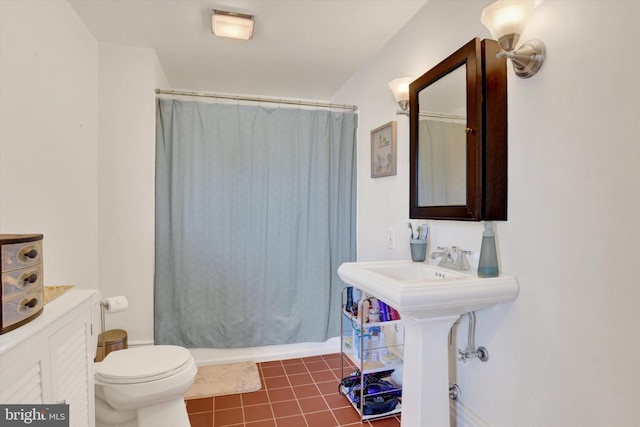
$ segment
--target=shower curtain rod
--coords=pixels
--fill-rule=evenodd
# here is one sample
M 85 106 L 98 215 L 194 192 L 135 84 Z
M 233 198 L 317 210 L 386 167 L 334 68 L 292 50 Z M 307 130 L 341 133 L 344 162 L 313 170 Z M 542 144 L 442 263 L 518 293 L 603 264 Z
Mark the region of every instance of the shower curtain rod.
M 346 110 L 355 111 L 359 108 L 354 105 L 335 104 L 297 100 L 291 100 L 271 98 L 252 97 L 248 96 L 231 95 L 211 93 L 200 92 L 180 90 L 172 90 L 156 89 L 154 93 L 160 94 L 201 97 L 224 99 L 231 100 L 257 102 L 261 102 L 283 104 L 303 106 L 317 107 L 333 109 L 341 109 Z
M 446 114 L 444 113 L 428 112 L 424 111 L 426 112 L 420 112 L 417 114 L 421 117 L 425 117 L 442 118 L 456 120 L 466 120 L 465 116 Z

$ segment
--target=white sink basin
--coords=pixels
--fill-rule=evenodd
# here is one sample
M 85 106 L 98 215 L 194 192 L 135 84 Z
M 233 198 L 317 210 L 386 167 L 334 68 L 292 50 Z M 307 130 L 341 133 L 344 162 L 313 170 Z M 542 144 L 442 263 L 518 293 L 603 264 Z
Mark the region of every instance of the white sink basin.
M 515 300 L 520 289 L 514 276 L 502 275 L 492 278 L 479 278 L 475 272 L 457 271 L 426 264 L 409 261 L 345 262 L 338 268 L 338 274 L 344 282 L 360 289 L 369 296 L 378 298 L 396 309 L 401 315 L 405 333 L 402 414 L 401 427 L 440 427 L 449 425 L 449 359 L 447 339 L 450 329 L 459 316 L 468 312 Z
M 463 271 L 451 270 L 424 263 L 408 261 L 380 261 L 376 262 L 350 262 L 342 264 L 337 273 L 344 282 L 360 289 L 367 295 L 381 299 L 400 312 L 405 333 L 403 390 L 402 395 L 402 427 L 440 427 L 449 425 L 449 358 L 447 338 L 452 325 L 462 314 L 515 300 L 518 295 L 518 283 L 514 276 L 502 275 L 490 278 L 479 278 L 474 271 Z
M 419 263 L 408 260 L 397 260 L 395 261 L 360 262 L 343 263 L 338 270 L 338 274 L 345 283 L 356 287 L 368 294 L 381 299 L 402 313 L 415 318 L 423 318 L 455 314 L 459 315 L 472 311 L 515 300 L 519 290 L 516 279 L 508 274 L 492 278 L 481 278 L 473 271 L 456 271 L 424 263 Z
M 388 277 L 399 282 L 433 281 L 436 280 L 456 280 L 462 277 L 466 277 L 469 275 L 446 270 L 423 263 L 404 261 L 386 261 L 388 262 L 369 263 L 365 266 L 361 263 L 357 263 L 356 267 L 364 268 L 368 270 Z

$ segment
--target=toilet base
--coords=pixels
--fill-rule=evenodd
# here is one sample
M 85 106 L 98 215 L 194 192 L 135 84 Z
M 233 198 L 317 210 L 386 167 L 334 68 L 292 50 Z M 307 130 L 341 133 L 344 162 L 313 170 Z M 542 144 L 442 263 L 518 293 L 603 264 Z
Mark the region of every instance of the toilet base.
M 137 412 L 134 410 L 129 410 L 119 411 L 115 409 L 103 400 L 104 396 L 101 388 L 96 388 L 95 409 L 95 427 L 138 427 L 137 420 Z
M 184 398 L 180 397 L 172 400 L 163 402 L 156 405 L 140 408 L 138 409 L 137 414 L 138 427 L 157 427 L 161 426 L 182 427 L 190 427 L 190 422 L 188 416 Z
M 156 405 L 140 408 L 131 415 L 131 411 L 118 412 L 107 404 L 98 399 L 95 402 L 102 405 L 111 409 L 107 412 L 101 411 L 102 417 L 96 417 L 96 427 L 190 427 L 190 424 L 184 399 L 181 397 L 169 401 L 165 401 Z
M 96 423 L 95 426 L 98 427 L 138 427 L 137 421 L 135 419 L 127 421 L 122 423 L 112 424 L 106 424 L 102 422 L 98 419 L 96 419 Z

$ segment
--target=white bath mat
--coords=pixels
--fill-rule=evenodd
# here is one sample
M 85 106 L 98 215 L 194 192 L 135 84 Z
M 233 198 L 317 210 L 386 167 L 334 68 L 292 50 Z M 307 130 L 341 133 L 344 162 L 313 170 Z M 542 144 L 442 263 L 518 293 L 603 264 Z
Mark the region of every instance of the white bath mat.
M 199 367 L 194 383 L 184 396 L 184 400 L 251 392 L 261 389 L 261 383 L 257 365 L 253 362 L 243 362 L 230 364 L 215 365 Z

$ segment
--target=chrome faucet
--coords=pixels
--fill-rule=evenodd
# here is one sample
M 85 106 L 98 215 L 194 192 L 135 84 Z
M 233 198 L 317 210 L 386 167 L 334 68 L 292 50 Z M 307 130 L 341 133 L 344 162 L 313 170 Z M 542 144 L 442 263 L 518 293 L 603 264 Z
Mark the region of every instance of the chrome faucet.
M 459 248 L 453 247 L 452 248 L 453 251 L 454 249 L 457 254 L 457 258 L 455 264 L 456 264 L 456 268 L 460 270 L 469 270 L 470 268 L 467 257 L 467 255 L 471 255 L 471 251 L 467 250 L 463 250 Z
M 430 255 L 430 259 L 434 260 L 440 258 L 438 266 L 445 266 L 450 263 L 453 264 L 454 262 L 450 249 L 446 247 L 437 247 L 438 252 L 432 252 Z
M 452 268 L 460 270 L 469 270 L 470 268 L 467 257 L 472 252 L 470 251 L 463 250 L 453 245 L 451 248 L 443 247 L 437 247 L 438 251 L 430 253 L 430 259 L 434 260 L 440 258 L 438 266 Z M 453 255 L 457 256 L 455 259 Z

